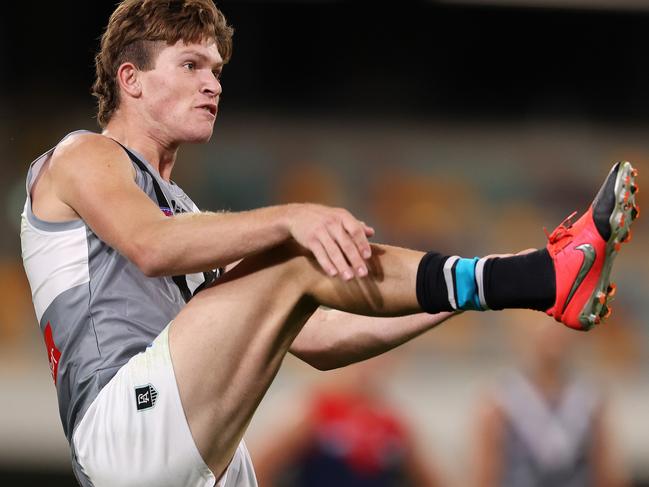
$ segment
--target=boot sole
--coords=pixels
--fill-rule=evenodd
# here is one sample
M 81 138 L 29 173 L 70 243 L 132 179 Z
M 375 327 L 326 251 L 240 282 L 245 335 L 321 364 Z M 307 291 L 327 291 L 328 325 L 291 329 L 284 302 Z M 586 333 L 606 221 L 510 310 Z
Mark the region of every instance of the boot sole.
M 615 205 L 609 219 L 609 223 L 611 230 L 611 235 L 606 245 L 606 252 L 602 270 L 596 287 L 579 315 L 579 320 L 584 330 L 588 330 L 610 316 L 612 309 L 609 303 L 614 299 L 616 288 L 610 281 L 610 276 L 614 260 L 620 250 L 622 244 L 628 242 L 631 237 L 631 225 L 639 215 L 639 209 L 636 204 L 636 196 L 638 192 L 638 187 L 636 182 L 637 172 L 629 162 L 621 162 L 617 174 L 615 186 Z

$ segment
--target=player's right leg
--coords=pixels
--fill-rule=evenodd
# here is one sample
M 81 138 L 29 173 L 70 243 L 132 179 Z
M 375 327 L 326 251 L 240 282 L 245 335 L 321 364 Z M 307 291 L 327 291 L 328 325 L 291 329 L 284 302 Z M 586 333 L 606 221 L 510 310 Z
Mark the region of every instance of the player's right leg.
M 182 406 L 176 415 L 181 423 L 184 415 L 201 458 L 218 477 L 232 457 L 254 412 L 274 377 L 292 341 L 318 304 L 359 314 L 376 315 L 408 314 L 424 309 L 435 311 L 446 309 L 482 309 L 483 299 L 489 308 L 527 307 L 545 311 L 567 302 L 581 312 L 604 285 L 608 286 L 611 261 L 617 251 L 616 245 L 629 231 L 625 222 L 607 238 L 596 222 L 607 220 L 619 224 L 622 214 L 631 221 L 637 214 L 633 202 L 634 174 L 630 166 L 617 166 L 594 202 L 592 213 L 591 221 L 558 230 L 547 249 L 520 256 L 484 259 L 479 270 L 474 259 L 461 260 L 392 247 L 375 246 L 368 277 L 347 283 L 324 274 L 313 258 L 303 253 L 296 245 L 287 244 L 244 260 L 217 285 L 200 293 L 184 308 L 171 325 L 168 344 L 173 365 L 169 365 Z M 577 247 L 589 243 L 600 256 L 599 264 L 580 274 L 585 253 Z M 577 290 L 564 297 L 562 280 Z M 168 436 L 163 446 L 173 453 L 174 439 Z M 574 314 L 562 312 L 564 323 L 571 325 Z
M 614 167 L 585 216 L 574 226 L 562 225 L 554 232 L 546 249 L 512 257 L 485 259 L 480 280 L 476 268 L 478 259 L 455 260 L 449 267 L 449 259 L 433 253 L 428 259 L 421 252 L 376 245 L 367 278 L 347 283 L 324 274 L 314 260 L 290 245 L 244 260 L 222 283 L 198 296 L 182 311 L 172 326 L 170 340 L 173 360 L 184 408 L 197 445 L 211 467 L 218 471 L 224 466 L 276 372 L 291 343 L 312 311 L 320 304 L 357 314 L 374 315 L 409 314 L 423 309 L 432 312 L 448 309 L 499 309 L 509 307 L 530 308 L 548 312 L 570 327 L 587 329 L 582 318 L 602 289 L 608 289 L 611 265 L 620 244 L 628 235 L 630 222 L 637 217 L 635 173 L 628 162 Z M 593 265 L 588 264 L 582 245 L 590 245 L 595 251 Z M 604 307 L 597 307 L 594 312 L 605 314 Z M 561 314 L 553 312 L 559 307 L 565 308 Z M 568 282 L 573 292 L 564 292 Z M 479 306 L 483 298 L 487 306 Z
M 611 314 L 610 300 L 615 294 L 616 286 L 609 281 L 613 262 L 623 243 L 631 239 L 631 224 L 639 215 L 639 209 L 636 203 L 636 195 L 638 188 L 636 181 L 637 171 L 627 162 L 617 164 L 613 167 L 589 209 L 575 224 L 562 223 L 549 235 L 547 248 L 554 262 L 557 289 L 555 303 L 546 312 L 573 329 L 588 330 Z
M 179 314 L 170 327 L 169 343 L 173 365 L 185 414 L 198 449 L 214 473 L 219 474 L 230 461 L 255 410 L 276 374 L 287 351 L 304 324 L 319 304 L 364 315 L 387 315 L 410 314 L 420 310 L 415 290 L 417 266 L 424 253 L 394 247 L 374 246 L 368 277 L 350 282 L 326 275 L 314 259 L 306 254 L 295 244 L 287 244 L 244 260 L 224 277 L 222 282 L 198 294 Z

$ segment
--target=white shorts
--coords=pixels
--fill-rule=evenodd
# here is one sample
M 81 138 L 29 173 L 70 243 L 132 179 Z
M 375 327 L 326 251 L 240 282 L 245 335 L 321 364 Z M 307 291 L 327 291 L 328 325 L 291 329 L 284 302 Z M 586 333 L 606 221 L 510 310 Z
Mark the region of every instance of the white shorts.
M 75 429 L 72 440 L 77 460 L 83 471 L 96 487 L 125 487 L 129 486 L 148 487 L 211 487 L 216 485 L 216 478 L 200 455 L 192 437 L 181 403 L 169 351 L 167 326 L 147 349 L 129 360 L 99 393 Z M 218 482 L 219 486 L 225 486 L 231 465 Z M 235 457 L 248 454 L 242 441 Z

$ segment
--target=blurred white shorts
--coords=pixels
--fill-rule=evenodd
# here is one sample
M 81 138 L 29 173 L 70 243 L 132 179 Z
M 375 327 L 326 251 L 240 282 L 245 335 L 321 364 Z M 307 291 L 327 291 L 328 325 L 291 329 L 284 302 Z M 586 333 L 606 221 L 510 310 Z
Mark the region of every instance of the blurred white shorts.
M 198 452 L 185 417 L 176 383 L 169 350 L 167 326 L 149 347 L 129 360 L 99 393 L 76 428 L 72 438 L 77 460 L 83 471 L 96 487 L 124 487 L 128 486 L 149 487 L 215 487 L 216 479 Z M 219 481 L 219 486 L 225 485 L 229 468 Z M 245 448 L 242 442 L 239 448 Z

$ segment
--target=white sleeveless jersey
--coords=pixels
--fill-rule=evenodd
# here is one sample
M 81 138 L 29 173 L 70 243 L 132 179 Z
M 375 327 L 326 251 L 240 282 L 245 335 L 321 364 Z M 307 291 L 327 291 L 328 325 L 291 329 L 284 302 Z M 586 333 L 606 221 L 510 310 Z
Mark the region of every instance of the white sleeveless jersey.
M 146 348 L 175 317 L 192 295 L 219 275 L 220 271 L 176 277 L 147 277 L 129 260 L 100 239 L 82 220 L 63 222 L 46 222 L 35 216 L 31 208 L 31 188 L 44 164 L 52 156 L 53 148 L 30 164 L 26 185 L 27 197 L 21 219 L 21 242 L 23 263 L 30 284 L 36 315 L 45 339 L 51 371 L 56 386 L 60 415 L 66 437 L 70 442 L 75 427 L 99 392 L 129 359 Z M 135 167 L 137 185 L 170 217 L 179 213 L 200 211 L 189 197 L 175 184 L 166 181 L 140 156 L 125 148 Z M 104 211 L 113 211 L 108 205 Z
M 503 450 L 504 462 L 502 487 L 542 487 L 546 486 L 567 487 L 585 487 L 593 483 L 593 462 L 591 446 L 593 430 L 593 419 L 600 400 L 594 389 L 585 383 L 576 381 L 566 384 L 556 404 L 551 405 L 546 401 L 525 376 L 517 372 L 511 372 L 500 388 L 498 399 L 506 419 Z

